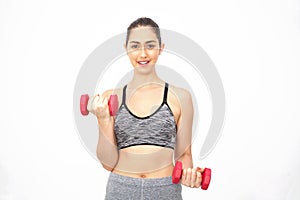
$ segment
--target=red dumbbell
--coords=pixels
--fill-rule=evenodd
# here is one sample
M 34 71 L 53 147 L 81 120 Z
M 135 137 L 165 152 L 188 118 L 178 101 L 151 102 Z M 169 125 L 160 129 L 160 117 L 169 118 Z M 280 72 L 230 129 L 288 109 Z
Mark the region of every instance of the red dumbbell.
M 118 99 L 117 95 L 110 95 L 110 97 L 108 103 L 109 111 L 111 116 L 115 116 L 118 110 Z M 80 110 L 82 115 L 84 115 L 84 116 L 89 114 L 89 112 L 87 108 L 88 103 L 89 99 L 89 95 L 87 94 L 83 94 L 85 95 L 81 95 L 80 102 Z
M 175 164 L 173 171 L 172 177 L 172 181 L 174 184 L 178 184 L 181 178 L 182 174 L 182 163 L 179 161 L 178 160 Z M 205 168 L 203 173 L 202 174 L 202 178 L 201 189 L 206 190 L 207 190 L 210 183 L 211 177 L 211 169 L 207 168 Z

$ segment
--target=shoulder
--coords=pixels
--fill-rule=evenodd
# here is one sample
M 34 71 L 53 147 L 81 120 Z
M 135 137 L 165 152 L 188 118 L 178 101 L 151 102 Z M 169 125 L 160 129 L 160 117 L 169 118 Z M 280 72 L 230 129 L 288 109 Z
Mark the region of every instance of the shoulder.
M 169 85 L 169 89 L 172 94 L 177 98 L 177 100 L 180 104 L 185 103 L 190 103 L 192 102 L 192 98 L 191 94 L 187 89 L 179 87 L 173 85 Z
M 118 97 L 119 103 L 122 98 L 122 95 L 123 87 L 121 88 L 117 88 L 105 90 L 102 94 L 102 96 L 106 97 L 107 98 L 108 98 L 112 95 L 117 95 Z
M 178 123 L 180 118 L 183 114 L 187 115 L 192 116 L 193 110 L 193 106 L 191 93 L 186 89 L 172 85 L 169 84 L 168 97 L 168 103 L 171 108 L 171 109 L 174 114 L 175 119 L 178 125 Z

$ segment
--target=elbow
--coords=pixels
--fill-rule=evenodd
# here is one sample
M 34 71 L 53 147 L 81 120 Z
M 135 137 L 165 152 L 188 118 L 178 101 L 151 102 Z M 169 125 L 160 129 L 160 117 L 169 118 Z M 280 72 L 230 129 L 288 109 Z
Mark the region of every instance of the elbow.
M 112 172 L 114 168 L 115 167 L 111 167 L 107 165 L 106 165 L 103 163 L 101 163 L 103 168 L 108 171 Z
M 102 167 L 108 171 L 112 171 L 115 167 L 117 163 L 118 159 L 118 157 L 116 156 L 107 156 L 102 154 L 104 153 L 97 152 L 97 157 L 100 162 L 102 165 Z

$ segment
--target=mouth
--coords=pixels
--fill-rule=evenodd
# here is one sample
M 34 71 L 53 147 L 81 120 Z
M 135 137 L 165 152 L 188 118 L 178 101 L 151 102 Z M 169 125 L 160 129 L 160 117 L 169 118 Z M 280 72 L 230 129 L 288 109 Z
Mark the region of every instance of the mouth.
M 150 61 L 148 60 L 145 60 L 141 61 L 137 61 L 137 62 L 140 66 L 144 66 L 148 64 Z

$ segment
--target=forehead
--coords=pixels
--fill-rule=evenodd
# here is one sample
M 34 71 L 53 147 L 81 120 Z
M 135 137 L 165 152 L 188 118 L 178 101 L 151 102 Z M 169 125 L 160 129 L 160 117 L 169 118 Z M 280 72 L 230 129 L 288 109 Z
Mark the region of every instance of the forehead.
M 130 32 L 129 38 L 129 42 L 132 41 L 145 42 L 150 40 L 154 40 L 156 41 L 158 40 L 156 35 L 152 27 L 139 27 L 132 29 Z

